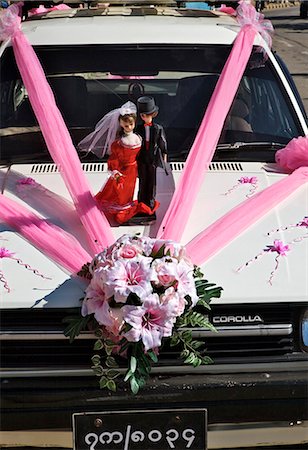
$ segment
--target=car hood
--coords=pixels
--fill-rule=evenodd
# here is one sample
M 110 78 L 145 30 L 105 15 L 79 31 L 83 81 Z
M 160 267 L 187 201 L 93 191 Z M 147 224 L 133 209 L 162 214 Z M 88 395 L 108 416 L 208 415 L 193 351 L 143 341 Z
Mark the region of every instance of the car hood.
M 221 303 L 234 303 L 308 301 L 308 250 L 307 227 L 294 225 L 301 221 L 307 214 L 308 198 L 308 188 L 303 186 L 232 241 L 203 265 L 202 270 L 206 279 L 224 288 L 222 299 L 214 301 Z M 71 276 L 15 232 L 1 224 L 1 246 L 14 253 L 14 258 L 1 258 L 2 284 L 6 279 L 10 292 L 0 285 L 1 308 L 18 308 L 49 307 L 54 308 L 79 306 L 86 285 L 79 277 Z M 220 162 L 211 164 L 210 170 L 206 173 L 181 241 L 185 245 L 205 228 L 251 196 L 287 176 L 269 165 L 258 163 Z M 82 244 L 86 245 L 81 224 L 73 229 L 67 225 L 70 221 L 58 216 L 54 205 L 65 200 L 69 212 L 74 209 L 69 199 L 69 195 L 55 164 L 28 164 L 2 168 L 0 177 L 3 194 L 25 204 L 38 214 L 72 232 Z M 184 167 L 184 163 L 171 163 L 172 173 L 167 176 L 158 168 L 157 197 L 161 204 L 157 214 L 157 222 L 150 226 L 119 226 L 113 228 L 115 239 L 126 233 L 140 233 L 148 236 L 155 237 L 162 219 L 167 209 Z M 82 166 L 94 193 L 98 191 L 105 182 L 108 176 L 106 163 L 89 163 Z M 276 238 L 291 246 L 286 256 L 279 256 L 274 252 L 263 252 Z M 25 177 L 32 177 L 38 185 L 19 185 L 18 181 Z M 243 177 L 256 177 L 255 185 L 238 182 Z M 37 269 L 46 279 L 39 276 L 30 269 Z M 15 259 L 20 259 L 23 263 L 18 263 Z M 272 276 L 272 283 L 268 282 Z

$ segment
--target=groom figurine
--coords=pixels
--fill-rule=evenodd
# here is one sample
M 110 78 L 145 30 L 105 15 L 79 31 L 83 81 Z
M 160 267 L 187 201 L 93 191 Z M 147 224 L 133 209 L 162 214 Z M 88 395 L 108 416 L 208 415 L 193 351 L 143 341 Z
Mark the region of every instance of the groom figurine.
M 164 168 L 167 175 L 167 144 L 164 130 L 162 126 L 152 121 L 158 114 L 158 107 L 152 97 L 144 96 L 137 99 L 137 104 L 138 112 L 143 123 L 137 126 L 135 132 L 141 136 L 142 140 L 142 144 L 140 152 L 137 159 L 138 169 L 139 184 L 138 201 L 144 203 L 152 209 L 156 206 L 155 198 L 156 192 L 156 168 L 160 167 Z M 151 215 L 142 217 L 146 223 L 156 219 L 155 212 Z

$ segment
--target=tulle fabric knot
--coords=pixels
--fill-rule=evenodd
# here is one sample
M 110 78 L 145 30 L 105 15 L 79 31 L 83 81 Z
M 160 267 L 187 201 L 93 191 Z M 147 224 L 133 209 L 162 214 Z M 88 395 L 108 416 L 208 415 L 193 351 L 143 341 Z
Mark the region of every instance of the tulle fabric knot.
M 14 36 L 20 28 L 21 20 L 19 13 L 19 8 L 18 4 L 14 4 L 9 7 L 1 12 L 0 17 L 0 41 L 4 41 Z
M 237 20 L 241 27 L 249 25 L 253 27 L 261 36 L 266 43 L 270 49 L 272 45 L 272 36 L 274 32 L 273 26 L 270 20 L 264 19 L 264 14 L 257 12 L 255 8 L 249 3 L 245 0 L 241 0 L 236 10 L 236 16 Z
M 277 164 L 284 170 L 290 173 L 299 168 L 303 168 L 303 172 L 307 171 L 308 163 L 308 137 L 300 136 L 292 139 L 283 149 L 277 151 L 275 155 L 275 159 Z

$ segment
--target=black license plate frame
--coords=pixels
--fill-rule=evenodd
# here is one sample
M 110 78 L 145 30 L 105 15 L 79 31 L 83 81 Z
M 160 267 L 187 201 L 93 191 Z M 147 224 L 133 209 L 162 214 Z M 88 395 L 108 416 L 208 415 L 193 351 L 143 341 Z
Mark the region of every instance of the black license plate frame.
M 200 450 L 207 450 L 207 410 L 203 408 L 180 408 L 178 409 L 157 409 L 127 410 L 77 413 L 73 414 L 73 432 L 74 450 Z

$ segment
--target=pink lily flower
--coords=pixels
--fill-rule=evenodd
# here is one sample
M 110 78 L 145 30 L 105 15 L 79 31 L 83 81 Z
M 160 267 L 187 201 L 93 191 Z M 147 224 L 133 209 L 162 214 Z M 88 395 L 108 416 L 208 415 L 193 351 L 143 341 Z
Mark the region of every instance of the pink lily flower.
M 143 306 L 137 306 L 125 305 L 122 309 L 124 313 L 123 317 L 125 322 L 131 325 L 132 327 L 128 332 L 124 334 L 125 338 L 130 342 L 137 342 L 141 339 L 144 345 L 145 351 L 159 347 L 163 337 L 171 336 L 174 322 L 174 317 L 172 309 L 168 304 L 161 304 L 157 294 L 152 294 L 144 301 Z
M 150 266 L 151 259 L 145 257 L 139 261 L 133 259 L 121 260 L 115 261 L 114 265 L 107 270 L 103 271 L 104 275 L 105 291 L 107 298 L 114 296 L 115 301 L 121 303 L 125 303 L 130 293 L 134 293 L 143 301 L 152 291 L 152 287 L 151 282 L 157 281 L 157 277 L 154 270 Z

